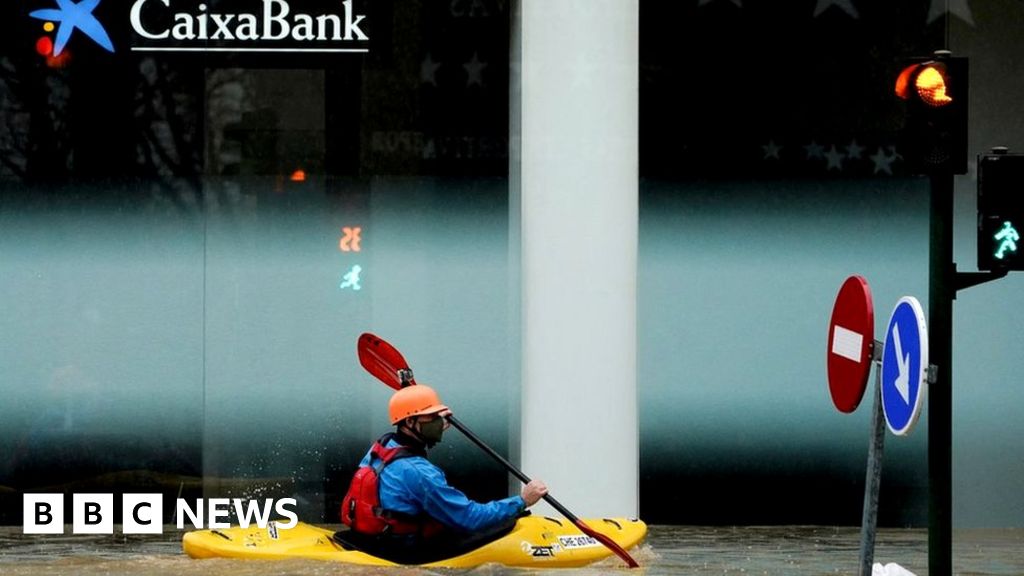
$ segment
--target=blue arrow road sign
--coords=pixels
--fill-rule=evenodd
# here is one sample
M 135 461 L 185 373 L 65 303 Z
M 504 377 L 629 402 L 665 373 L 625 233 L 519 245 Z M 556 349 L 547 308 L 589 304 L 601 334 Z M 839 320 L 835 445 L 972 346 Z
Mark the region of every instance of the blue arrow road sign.
M 920 304 L 915 297 L 905 296 L 899 300 L 890 317 L 885 339 L 881 371 L 881 392 L 884 414 L 890 430 L 897 435 L 906 435 L 918 420 L 924 393 L 928 367 L 928 342 L 925 318 Z

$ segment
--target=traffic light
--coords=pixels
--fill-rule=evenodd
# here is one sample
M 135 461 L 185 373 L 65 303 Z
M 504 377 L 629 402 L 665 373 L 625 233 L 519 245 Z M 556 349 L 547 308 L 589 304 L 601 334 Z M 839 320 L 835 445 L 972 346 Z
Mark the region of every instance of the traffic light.
M 897 79 L 895 89 L 896 95 L 906 102 L 906 113 L 899 149 L 901 155 L 913 172 L 923 174 L 967 174 L 967 135 L 968 73 L 967 58 L 953 58 L 948 51 L 937 51 L 931 59 L 919 58 L 903 69 Z
M 1003 149 L 996 149 L 992 154 L 978 155 L 978 225 L 977 248 L 979 270 L 1024 270 L 1024 248 L 1021 241 L 1021 235 L 1024 231 L 1024 154 L 1009 154 Z

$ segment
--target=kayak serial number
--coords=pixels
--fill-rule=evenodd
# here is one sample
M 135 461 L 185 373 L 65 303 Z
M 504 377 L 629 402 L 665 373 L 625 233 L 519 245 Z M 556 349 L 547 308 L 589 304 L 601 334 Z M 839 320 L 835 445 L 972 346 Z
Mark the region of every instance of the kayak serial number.
M 563 548 L 568 549 L 595 547 L 601 545 L 598 541 L 592 537 L 584 535 L 572 535 L 568 536 L 558 536 L 559 542 Z

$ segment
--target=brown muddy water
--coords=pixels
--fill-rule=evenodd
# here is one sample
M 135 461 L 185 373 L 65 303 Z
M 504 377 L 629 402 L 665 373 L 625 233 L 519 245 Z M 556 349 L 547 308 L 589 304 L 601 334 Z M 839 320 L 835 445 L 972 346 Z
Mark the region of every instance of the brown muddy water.
M 163 535 L 145 536 L 22 535 L 20 526 L 0 527 L 0 575 L 151 576 L 161 575 L 208 576 L 265 576 L 269 574 L 301 576 L 338 575 L 432 574 L 493 576 L 539 574 L 594 576 L 611 573 L 655 575 L 722 574 L 749 575 L 795 575 L 856 574 L 858 567 L 859 528 L 853 527 L 722 527 L 652 526 L 645 541 L 632 552 L 642 568 L 631 572 L 614 558 L 581 569 L 516 569 L 489 565 L 467 570 L 428 570 L 413 568 L 369 568 L 317 561 L 192 560 L 180 552 L 181 532 L 168 525 Z M 1000 529 L 996 530 L 959 530 L 954 533 L 953 565 L 955 574 L 977 576 L 1024 576 L 1024 529 Z M 874 560 L 884 564 L 895 562 L 918 576 L 927 576 L 927 531 L 922 529 L 879 530 Z

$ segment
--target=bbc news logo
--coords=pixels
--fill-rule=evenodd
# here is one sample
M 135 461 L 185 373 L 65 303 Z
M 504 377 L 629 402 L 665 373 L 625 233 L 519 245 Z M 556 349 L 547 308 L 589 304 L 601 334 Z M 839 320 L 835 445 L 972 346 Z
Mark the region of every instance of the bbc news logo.
M 72 534 L 114 534 L 114 494 L 73 494 L 70 514 L 65 514 L 65 495 L 60 493 L 23 494 L 23 534 L 65 534 L 65 519 L 70 515 Z M 297 524 L 298 518 L 293 509 L 297 504 L 294 498 L 258 500 L 212 498 L 205 501 L 197 499 L 193 506 L 185 499 L 178 498 L 175 505 L 176 529 L 183 530 L 189 524 L 196 529 L 230 528 L 231 524 L 227 520 L 233 511 L 242 529 L 254 524 L 264 530 L 272 521 L 278 529 L 289 529 Z M 162 494 L 123 494 L 121 498 L 122 512 L 120 520 L 122 534 L 161 534 L 164 528 L 163 498 Z M 287 522 L 270 519 L 275 512 L 278 517 L 288 518 Z

